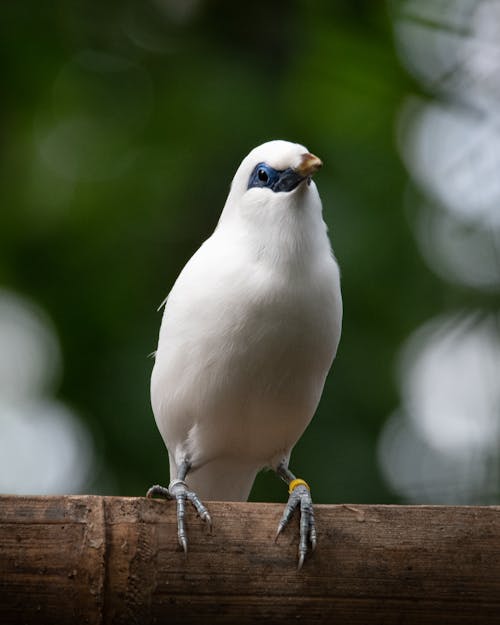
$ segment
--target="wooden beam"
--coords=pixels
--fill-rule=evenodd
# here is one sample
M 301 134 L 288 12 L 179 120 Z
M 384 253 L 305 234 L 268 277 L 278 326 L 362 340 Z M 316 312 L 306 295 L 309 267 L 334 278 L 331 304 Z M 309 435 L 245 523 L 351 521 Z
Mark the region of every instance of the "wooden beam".
M 177 544 L 175 505 L 169 501 L 97 496 L 29 497 L 4 496 L 0 498 L 0 624 L 24 624 L 181 623 L 187 624 L 230 623 L 339 623 L 360 624 L 500 623 L 500 507 L 391 506 L 375 505 L 315 505 L 319 541 L 317 551 L 307 559 L 301 572 L 296 570 L 298 523 L 287 528 L 276 545 L 273 541 L 282 505 L 213 502 L 208 505 L 214 522 L 213 535 L 206 535 L 204 524 L 188 509 L 189 552 L 186 559 Z

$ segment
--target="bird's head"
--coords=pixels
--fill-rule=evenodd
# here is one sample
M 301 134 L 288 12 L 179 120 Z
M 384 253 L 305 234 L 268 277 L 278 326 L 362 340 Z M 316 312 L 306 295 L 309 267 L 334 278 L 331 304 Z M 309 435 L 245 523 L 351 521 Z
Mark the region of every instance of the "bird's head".
M 247 214 L 254 212 L 274 211 L 275 215 L 281 211 L 288 211 L 309 201 L 315 204 L 319 204 L 319 198 L 315 184 L 311 181 L 311 177 L 322 165 L 321 160 L 312 154 L 302 145 L 281 140 L 273 140 L 256 147 L 245 157 L 234 176 L 224 213 L 234 214 L 240 212 Z

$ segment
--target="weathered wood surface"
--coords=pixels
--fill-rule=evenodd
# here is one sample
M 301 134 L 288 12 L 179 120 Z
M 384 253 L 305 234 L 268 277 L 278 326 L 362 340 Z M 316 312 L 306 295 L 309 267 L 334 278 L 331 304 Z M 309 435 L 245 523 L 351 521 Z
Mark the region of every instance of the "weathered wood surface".
M 316 505 L 319 546 L 300 571 L 296 571 L 297 524 L 290 525 L 276 545 L 272 540 L 283 506 L 275 504 L 209 503 L 214 525 L 213 535 L 206 535 L 203 524 L 188 510 L 189 553 L 186 559 L 176 542 L 175 505 L 171 502 L 133 498 L 85 496 L 51 497 L 22 497 L 0 496 L 0 624 L 5 625 L 24 623 L 56 624 L 215 623 L 340 623 L 361 624 L 500 623 L 500 507 L 389 506 L 375 505 Z

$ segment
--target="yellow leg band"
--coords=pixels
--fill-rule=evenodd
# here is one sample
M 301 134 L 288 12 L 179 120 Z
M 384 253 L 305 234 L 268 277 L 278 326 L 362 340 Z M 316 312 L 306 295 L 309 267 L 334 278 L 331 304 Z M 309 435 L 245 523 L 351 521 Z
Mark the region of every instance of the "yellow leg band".
M 310 492 L 310 488 L 306 481 L 302 479 L 295 479 L 290 482 L 289 487 L 289 494 L 291 494 L 296 487 L 300 485 L 301 485 L 305 486 Z

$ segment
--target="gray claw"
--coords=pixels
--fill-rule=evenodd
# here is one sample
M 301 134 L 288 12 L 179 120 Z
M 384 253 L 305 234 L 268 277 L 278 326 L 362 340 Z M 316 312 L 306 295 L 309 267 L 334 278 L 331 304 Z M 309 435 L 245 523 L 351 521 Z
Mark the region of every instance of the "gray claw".
M 309 536 L 311 544 L 312 550 L 313 552 L 316 548 L 317 544 L 317 537 L 314 519 L 314 515 L 311 518 L 310 530 L 310 534 Z
M 186 495 L 196 510 L 201 519 L 206 523 L 207 527 L 208 533 L 212 533 L 212 521 L 209 513 L 207 509 L 203 504 L 195 492 L 191 491 L 186 491 Z
M 185 555 L 187 555 L 188 547 L 188 543 L 185 520 L 185 506 L 186 500 L 190 501 L 196 510 L 201 519 L 206 523 L 209 534 L 212 530 L 212 521 L 208 511 L 194 491 L 188 491 L 186 483 L 182 480 L 176 479 L 171 482 L 168 488 L 158 485 L 152 486 L 147 492 L 147 497 L 160 496 L 167 499 L 176 499 L 177 512 L 178 542 Z
M 297 567 L 297 570 L 300 571 L 303 565 L 305 557 L 305 553 L 300 553 Z
M 172 497 L 168 489 L 168 488 L 162 486 L 157 484 L 149 488 L 146 494 L 146 498 L 151 498 L 155 496 L 159 496 L 168 499 L 172 499 Z
M 284 525 L 281 521 L 278 526 L 277 532 L 276 532 L 274 540 L 275 544 L 277 541 L 279 536 L 284 528 Z
M 186 557 L 187 556 L 188 548 L 187 538 L 184 536 L 178 538 L 178 541 L 183 550 L 184 553 Z
M 278 529 L 275 538 L 275 543 L 278 537 L 290 520 L 296 508 L 300 505 L 300 533 L 298 553 L 298 571 L 302 568 L 307 553 L 308 545 L 308 540 L 311 544 L 312 551 L 316 548 L 317 542 L 317 536 L 315 527 L 314 516 L 312 501 L 309 490 L 304 485 L 298 485 L 291 493 L 278 526 Z
M 183 550 L 186 555 L 187 553 L 187 538 L 185 526 L 185 507 L 186 495 L 184 490 L 177 488 L 175 492 L 175 496 L 177 504 L 177 514 L 178 536 L 178 541 Z
M 208 510 L 204 516 L 202 516 L 202 520 L 204 520 L 206 524 L 207 528 L 207 532 L 208 534 L 212 534 L 213 525 L 212 522 L 211 518 L 208 512 Z

